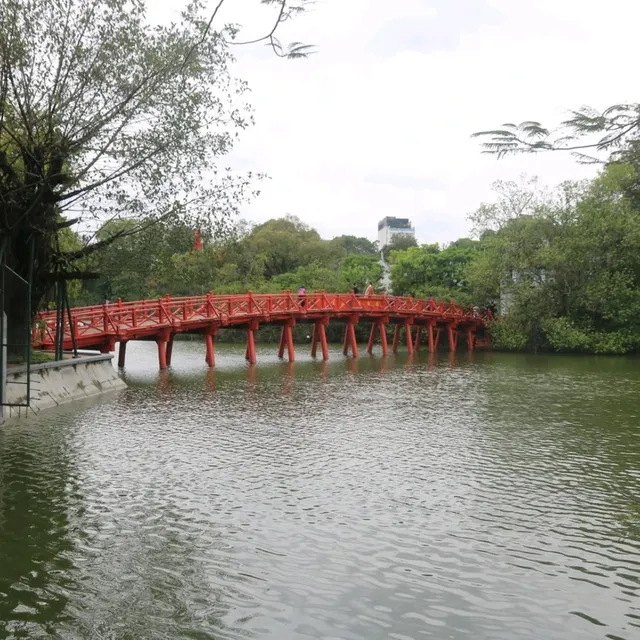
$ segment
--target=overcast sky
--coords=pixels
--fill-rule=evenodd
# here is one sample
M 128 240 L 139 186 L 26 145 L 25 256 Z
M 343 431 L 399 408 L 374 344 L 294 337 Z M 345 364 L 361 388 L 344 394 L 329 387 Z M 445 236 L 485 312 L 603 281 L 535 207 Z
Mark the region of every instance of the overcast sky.
M 523 172 L 539 176 L 548 184 L 588 175 L 594 171 L 576 164 L 569 156 L 556 154 L 500 160 L 480 154 L 478 142 L 470 139 L 470 133 L 508 122 L 536 119 L 550 125 L 559 121 L 568 109 L 586 104 L 599 108 L 634 99 L 635 41 L 640 5 L 629 0 L 588 1 L 580 0 L 319 0 L 308 14 L 287 24 L 280 34 L 283 41 L 297 40 L 317 45 L 317 53 L 307 60 L 277 60 L 260 45 L 239 51 L 238 74 L 249 82 L 257 124 L 243 136 L 230 161 L 231 166 L 267 172 L 271 177 L 260 197 L 243 211 L 253 222 L 293 213 L 328 237 L 345 233 L 376 238 L 378 220 L 389 214 L 411 218 L 421 242 L 450 241 L 468 233 L 466 214 L 491 197 L 490 184 L 497 179 L 513 179 Z M 264 34 L 274 11 L 260 9 L 258 0 L 229 0 L 225 16 L 243 25 L 243 38 Z

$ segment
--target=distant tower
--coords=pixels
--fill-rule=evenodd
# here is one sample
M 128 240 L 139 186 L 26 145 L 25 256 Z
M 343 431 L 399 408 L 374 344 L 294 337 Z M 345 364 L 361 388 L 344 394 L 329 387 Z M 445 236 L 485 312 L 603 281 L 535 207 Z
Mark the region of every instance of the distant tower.
M 378 223 L 378 249 L 381 251 L 392 242 L 394 236 L 401 235 L 415 237 L 415 229 L 408 218 L 399 218 L 387 216 Z

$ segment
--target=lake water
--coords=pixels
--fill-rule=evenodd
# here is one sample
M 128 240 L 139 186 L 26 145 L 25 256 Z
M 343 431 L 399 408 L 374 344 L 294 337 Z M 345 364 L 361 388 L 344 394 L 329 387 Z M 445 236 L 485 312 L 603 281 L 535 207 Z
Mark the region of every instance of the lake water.
M 0 428 L 0 638 L 199 639 L 506 639 L 631 639 L 640 637 L 640 361 L 632 359 L 515 356 L 488 353 L 346 360 L 335 350 L 329 363 L 313 362 L 299 350 L 296 364 L 278 363 L 274 347 L 260 347 L 257 368 L 244 364 L 242 345 L 218 350 L 216 371 L 205 369 L 203 343 L 181 342 L 175 344 L 172 369 L 159 375 L 154 343 L 131 343 L 128 350 L 127 389 L 120 394 L 56 410 L 25 423 Z

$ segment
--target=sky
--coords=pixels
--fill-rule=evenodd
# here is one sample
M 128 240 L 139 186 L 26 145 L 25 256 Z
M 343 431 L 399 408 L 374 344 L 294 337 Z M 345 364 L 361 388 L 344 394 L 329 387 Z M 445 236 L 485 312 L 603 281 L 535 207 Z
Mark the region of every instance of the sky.
M 610 0 L 605 4 L 591 0 L 318 0 L 308 13 L 281 26 L 280 40 L 315 44 L 316 54 L 305 60 L 281 60 L 260 44 L 237 49 L 237 74 L 249 82 L 256 125 L 244 134 L 227 162 L 236 169 L 266 172 L 269 176 L 259 197 L 241 211 L 244 218 L 257 222 L 289 214 L 296 215 L 327 238 L 348 233 L 375 239 L 378 221 L 389 214 L 412 219 L 419 242 L 449 242 L 470 232 L 466 215 L 492 197 L 491 184 L 497 180 L 513 180 L 523 173 L 539 176 L 546 185 L 593 175 L 595 169 L 578 164 L 567 154 L 530 155 L 498 160 L 480 153 L 479 142 L 470 137 L 474 131 L 493 128 L 504 122 L 539 121 L 548 126 L 556 125 L 570 109 L 586 104 L 601 109 L 618 102 L 633 101 L 635 49 L 635 32 L 640 16 L 640 6 L 626 0 Z M 258 0 L 228 0 L 221 18 L 242 24 L 242 39 L 258 37 L 269 30 L 275 9 L 263 7 Z

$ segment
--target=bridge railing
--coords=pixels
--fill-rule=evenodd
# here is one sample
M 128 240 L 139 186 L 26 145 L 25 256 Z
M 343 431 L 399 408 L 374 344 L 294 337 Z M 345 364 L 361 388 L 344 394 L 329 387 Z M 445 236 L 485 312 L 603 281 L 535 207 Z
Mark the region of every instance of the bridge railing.
M 439 318 L 451 321 L 469 321 L 480 322 L 493 319 L 490 311 L 463 307 L 451 302 L 382 295 L 366 296 L 362 295 L 315 292 L 300 296 L 289 291 L 276 294 L 261 294 L 215 295 L 211 293 L 201 296 L 173 297 L 167 296 L 153 300 L 124 302 L 120 300 L 107 304 L 72 308 L 72 327 L 65 317 L 64 334 L 70 336 L 72 330 L 78 341 L 89 340 L 92 336 L 105 335 L 117 336 L 131 330 L 158 327 L 179 327 L 181 323 L 213 322 L 225 325 L 242 319 L 327 314 L 339 317 L 354 314 L 417 316 Z M 40 325 L 38 331 L 34 333 L 34 344 L 54 342 L 56 329 L 56 311 L 46 311 L 39 315 Z

